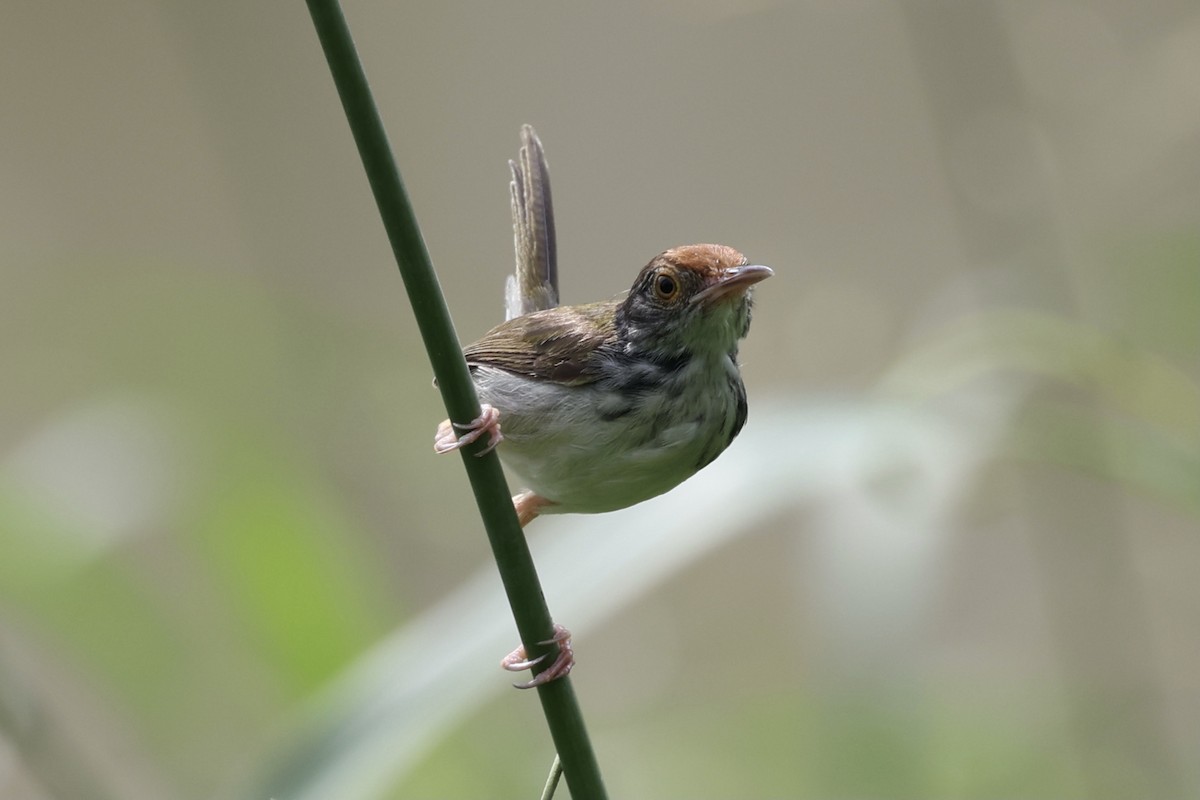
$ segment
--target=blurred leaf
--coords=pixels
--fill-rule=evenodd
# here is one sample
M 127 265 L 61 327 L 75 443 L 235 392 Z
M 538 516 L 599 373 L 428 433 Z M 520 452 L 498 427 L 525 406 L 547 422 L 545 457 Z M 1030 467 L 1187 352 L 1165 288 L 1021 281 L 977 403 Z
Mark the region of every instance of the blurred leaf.
M 220 587 L 220 594 L 250 645 L 278 672 L 288 690 L 297 696 L 317 686 L 387 628 L 387 615 L 375 580 L 379 575 L 350 544 L 362 538 L 352 534 L 353 523 L 318 481 L 303 472 L 281 451 L 247 437 L 234 437 L 242 447 L 228 453 L 194 536 L 203 551 Z
M 1107 273 L 1087 289 L 1092 293 L 1101 293 L 1101 312 L 1112 327 L 1141 347 L 1169 354 L 1199 367 L 1195 360 L 1200 356 L 1200 233 L 1191 227 L 1181 231 L 1154 234 L 1106 247 L 1101 256 L 1107 263 Z
M 1053 406 L 1043 397 L 1020 415 L 1011 444 L 1017 454 L 1072 467 L 1141 488 L 1194 514 L 1200 511 L 1200 387 L 1180 368 L 1162 357 L 1123 345 L 1099 330 L 1061 317 L 1028 311 L 1009 310 L 971 316 L 896 365 L 883 382 L 885 392 L 925 398 L 959 389 L 988 377 L 1017 373 L 1073 386 L 1104 404 L 1101 408 Z
M 9 481 L 0 479 L 0 542 L 4 555 L 0 560 L 0 594 L 14 601 L 26 600 L 48 584 L 61 581 L 76 568 L 88 549 L 83 546 L 82 539 L 71 530 L 71 523 L 60 514 L 33 499 Z
M 928 397 L 959 388 L 974 380 L 1012 370 L 1067 383 L 1098 394 L 1101 399 L 1119 410 L 1166 429 L 1194 443 L 1200 443 L 1200 387 L 1179 368 L 1160 356 L 1123 345 L 1099 329 L 1058 316 L 1025 310 L 1004 310 L 973 315 L 959 322 L 900 361 L 883 380 L 882 389 L 907 396 Z
M 1011 452 L 1022 457 L 1061 465 L 1141 489 L 1200 519 L 1200 448 L 1160 430 L 1132 420 L 1099 417 L 1094 411 L 1073 406 L 1052 406 L 1044 401 L 1027 410 L 1018 418 L 1009 441 Z
M 65 655 L 78 673 L 88 675 L 118 695 L 131 711 L 148 723 L 151 729 L 169 719 L 180 675 L 186 673 L 188 641 L 156 593 L 131 566 L 118 557 L 120 552 L 111 552 L 65 572 L 43 573 L 46 582 L 25 588 L 16 605 L 26 616 L 25 625 L 55 650 Z

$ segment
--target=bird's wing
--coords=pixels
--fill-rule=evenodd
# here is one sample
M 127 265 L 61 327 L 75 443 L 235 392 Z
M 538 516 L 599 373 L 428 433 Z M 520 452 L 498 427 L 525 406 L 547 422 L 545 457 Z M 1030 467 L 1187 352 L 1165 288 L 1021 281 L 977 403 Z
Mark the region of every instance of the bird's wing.
M 521 145 L 517 161 L 509 161 L 512 178 L 510 186 L 516 257 L 515 273 L 508 277 L 506 284 L 506 319 L 510 320 L 529 313 L 555 307 L 559 301 L 555 233 L 548 168 L 541 143 L 532 127 L 524 124 L 521 131 Z
M 466 360 L 470 366 L 491 366 L 514 373 L 561 384 L 580 385 L 594 382 L 601 377 L 603 363 L 613 351 L 616 339 L 613 318 L 616 303 L 611 301 L 580 306 L 571 306 L 530 313 L 507 321 L 464 349 Z

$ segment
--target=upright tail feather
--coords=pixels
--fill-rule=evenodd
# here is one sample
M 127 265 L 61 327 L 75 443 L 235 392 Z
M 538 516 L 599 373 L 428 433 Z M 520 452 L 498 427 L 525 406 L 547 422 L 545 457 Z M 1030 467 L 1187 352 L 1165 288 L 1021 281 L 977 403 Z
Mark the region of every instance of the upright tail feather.
M 517 161 L 509 161 L 512 177 L 510 188 L 514 228 L 514 243 L 516 254 L 516 270 L 506 281 L 506 319 L 557 306 L 559 302 L 555 233 L 548 168 L 541 143 L 531 125 L 524 125 L 521 130 L 521 146 Z

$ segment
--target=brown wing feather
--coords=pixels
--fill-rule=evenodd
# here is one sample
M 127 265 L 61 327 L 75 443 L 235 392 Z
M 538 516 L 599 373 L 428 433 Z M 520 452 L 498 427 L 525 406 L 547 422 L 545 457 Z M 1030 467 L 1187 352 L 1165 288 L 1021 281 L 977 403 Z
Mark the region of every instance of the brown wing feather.
M 501 324 L 463 350 L 469 365 L 487 365 L 512 372 L 558 383 L 577 385 L 593 382 L 599 378 L 599 361 L 616 340 L 613 320 L 616 302 L 605 302 L 578 306 L 566 306 L 522 315 Z

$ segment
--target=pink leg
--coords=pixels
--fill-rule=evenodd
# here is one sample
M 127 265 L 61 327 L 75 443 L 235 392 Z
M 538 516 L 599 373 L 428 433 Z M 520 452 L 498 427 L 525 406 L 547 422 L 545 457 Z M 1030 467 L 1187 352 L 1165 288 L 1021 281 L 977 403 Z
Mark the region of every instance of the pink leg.
M 555 503 L 538 495 L 532 491 L 526 490 L 514 496 L 512 500 L 519 520 L 520 526 L 524 527 L 540 514 L 540 509 Z
M 551 639 L 538 643 L 544 645 L 557 644 L 558 655 L 550 666 L 528 681 L 514 684 L 514 688 L 525 689 L 533 688 L 566 676 L 572 669 L 575 664 L 570 631 L 556 623 L 553 627 L 554 635 Z M 546 655 L 533 659 L 528 659 L 523 646 L 516 649 L 502 660 L 501 665 L 506 670 L 518 672 L 528 669 L 544 660 Z
M 488 445 L 475 455 L 481 456 L 494 449 L 503 439 L 499 422 L 500 414 L 497 409 L 487 404 L 482 404 L 480 416 L 466 424 L 455 424 L 446 419 L 439 425 L 435 436 L 434 451 L 441 454 L 459 449 L 477 440 L 486 433 L 488 437 Z M 460 438 L 457 434 L 455 428 L 466 431 Z

